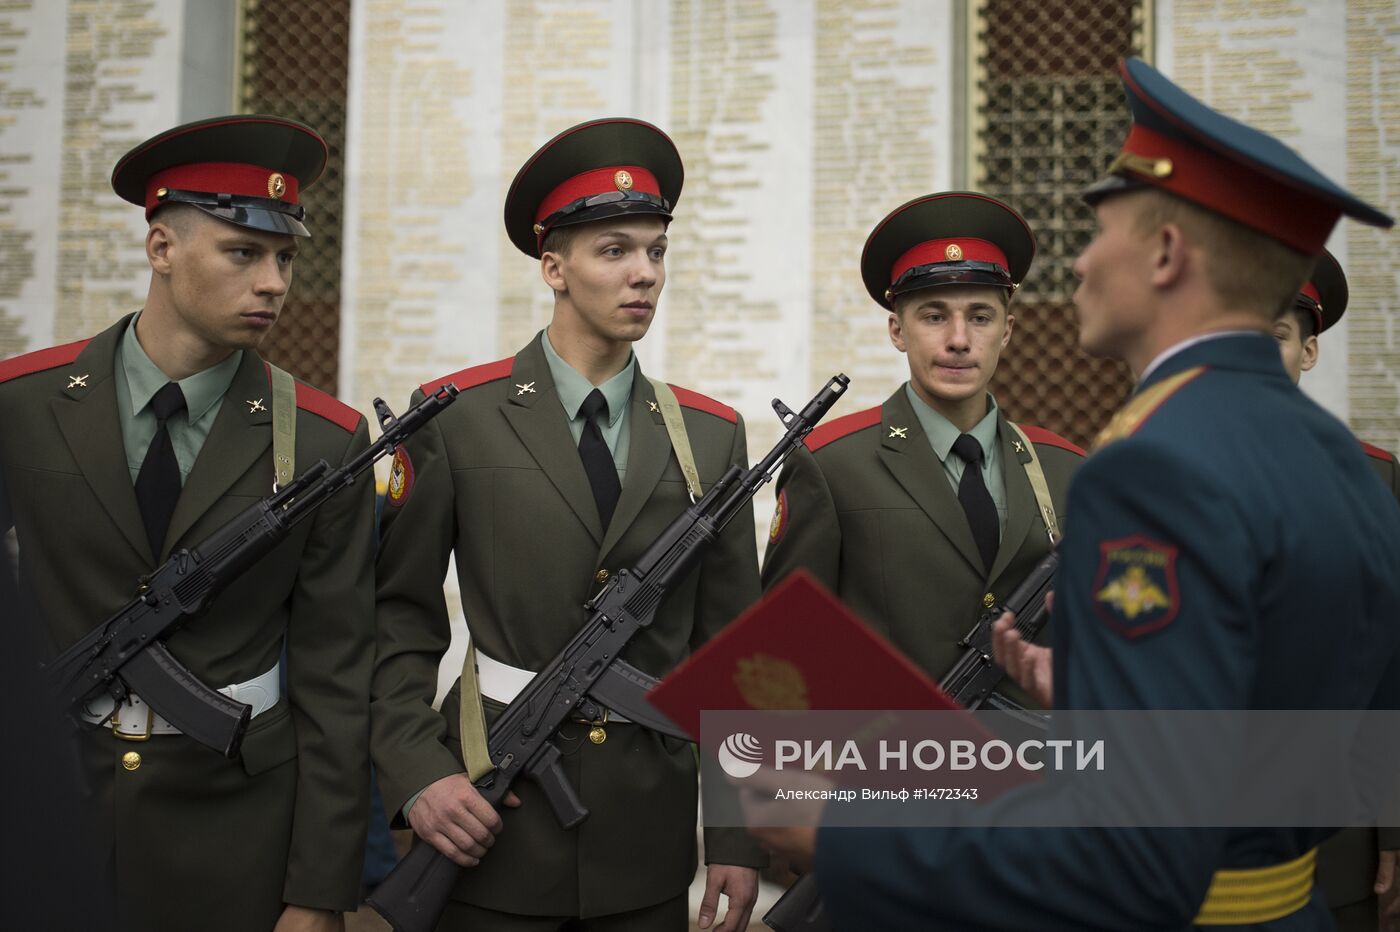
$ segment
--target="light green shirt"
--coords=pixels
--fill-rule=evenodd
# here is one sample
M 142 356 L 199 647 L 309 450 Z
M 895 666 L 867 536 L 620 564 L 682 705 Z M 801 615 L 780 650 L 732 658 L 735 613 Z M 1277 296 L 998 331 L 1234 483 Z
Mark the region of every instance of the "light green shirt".
M 133 317 L 122 338 L 118 350 L 115 382 L 119 417 L 128 467 L 134 484 L 157 427 L 157 419 L 149 404 L 155 394 L 170 380 L 150 359 L 136 336 L 137 317 Z M 242 352 L 238 351 L 222 362 L 178 382 L 186 400 L 186 410 L 175 414 L 167 421 L 167 428 L 179 467 L 182 485 L 188 476 L 216 418 L 224 397 L 240 365 Z
M 942 463 L 945 475 L 956 493 L 964 471 L 965 464 L 962 458 L 950 452 L 961 431 L 921 399 L 910 383 L 906 383 L 906 393 L 935 454 Z M 968 432 L 978 441 L 983 451 L 981 475 L 998 511 L 1000 529 L 1004 529 L 1007 515 L 1005 480 L 1001 468 L 998 438 L 998 408 L 994 397 L 987 393 L 988 410 L 983 419 Z
M 600 424 L 600 430 L 614 461 L 620 482 L 624 480 L 630 436 L 628 414 L 636 364 L 635 355 L 629 352 L 628 363 L 619 373 L 597 388 L 601 391 L 608 405 L 607 423 Z M 595 386 L 561 357 L 552 345 L 546 329 L 542 342 L 545 355 L 558 396 L 567 418 L 570 431 L 576 446 L 580 439 L 587 420 L 579 414 L 582 405 Z

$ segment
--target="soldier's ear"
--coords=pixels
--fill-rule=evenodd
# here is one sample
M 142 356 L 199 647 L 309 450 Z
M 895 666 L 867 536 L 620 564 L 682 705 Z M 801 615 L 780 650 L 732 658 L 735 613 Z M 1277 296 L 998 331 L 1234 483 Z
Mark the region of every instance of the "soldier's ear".
M 567 280 L 564 273 L 562 257 L 557 253 L 550 250 L 542 254 L 540 261 L 541 278 L 554 291 L 561 294 L 567 292 Z
M 1301 370 L 1305 372 L 1310 370 L 1315 367 L 1319 357 L 1319 342 L 1317 336 L 1310 334 L 1303 342 L 1301 360 Z
M 171 268 L 170 253 L 174 238 L 170 227 L 162 221 L 156 221 L 149 225 L 145 242 L 145 250 L 149 263 L 156 274 L 169 275 Z
M 897 310 L 889 314 L 888 321 L 888 329 L 891 342 L 897 350 L 903 353 L 907 351 L 902 332 L 901 316 Z

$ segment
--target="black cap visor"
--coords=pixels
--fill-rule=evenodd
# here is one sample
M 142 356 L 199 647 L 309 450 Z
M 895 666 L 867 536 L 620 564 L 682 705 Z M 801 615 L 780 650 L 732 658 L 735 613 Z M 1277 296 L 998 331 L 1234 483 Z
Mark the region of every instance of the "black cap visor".
M 305 206 L 289 204 L 275 199 L 177 190 L 169 190 L 157 209 L 172 204 L 188 204 L 215 218 L 239 226 L 264 232 L 304 237 L 310 237 L 309 232 L 303 222 L 305 218 Z
M 890 299 L 913 292 L 933 287 L 949 285 L 968 285 L 998 287 L 1014 293 L 1015 285 L 1006 269 L 994 262 L 970 261 L 934 263 L 915 267 L 908 270 L 890 287 L 888 294 Z

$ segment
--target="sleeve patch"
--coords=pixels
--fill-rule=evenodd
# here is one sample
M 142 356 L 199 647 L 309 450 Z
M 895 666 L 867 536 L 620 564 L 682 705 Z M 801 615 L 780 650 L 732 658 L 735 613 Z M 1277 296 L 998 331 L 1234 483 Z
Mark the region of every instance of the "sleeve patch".
M 1110 629 L 1126 638 L 1135 639 L 1165 628 L 1175 620 L 1180 610 L 1180 595 L 1176 566 L 1178 548 L 1138 535 L 1126 538 L 1100 542 L 1100 561 L 1092 590 L 1093 610 Z
M 778 494 L 774 513 L 769 527 L 769 545 L 778 543 L 784 535 L 789 525 L 790 508 L 788 500 L 787 490 L 783 489 Z
M 414 475 L 410 457 L 404 448 L 400 447 L 396 451 L 391 463 L 386 495 L 386 500 L 389 505 L 400 507 L 405 503 L 412 489 Z

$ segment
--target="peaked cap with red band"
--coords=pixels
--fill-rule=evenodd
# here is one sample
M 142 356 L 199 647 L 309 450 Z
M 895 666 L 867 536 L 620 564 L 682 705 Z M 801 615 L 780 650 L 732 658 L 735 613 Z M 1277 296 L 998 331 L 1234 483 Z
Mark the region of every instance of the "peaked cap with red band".
M 1130 58 L 1119 65 L 1133 124 L 1121 151 L 1108 168 L 1109 177 L 1088 188 L 1083 197 L 1091 206 L 1111 194 L 1153 186 L 1228 217 L 1306 255 L 1318 256 L 1341 214 L 1373 226 L 1391 227 L 1393 219 L 1335 184 L 1278 139 L 1228 117 L 1203 104 L 1139 58 Z
M 513 244 L 528 256 L 539 259 L 544 238 L 551 229 L 624 215 L 643 214 L 659 215 L 668 221 L 681 192 L 684 173 L 680 156 L 672 140 L 661 130 L 647 122 L 625 118 L 608 118 L 583 123 L 562 132 L 537 150 L 519 171 L 508 190 L 504 211 L 505 228 Z
M 157 208 L 168 203 L 187 203 L 214 217 L 236 225 L 272 233 L 307 236 L 304 207 L 299 203 L 300 192 L 313 184 L 323 172 L 329 153 L 325 142 L 314 130 L 296 121 L 269 115 L 229 115 L 185 124 L 160 134 L 134 147 L 117 162 L 110 182 L 120 198 L 145 207 L 148 221 Z
M 1313 335 L 1320 334 L 1335 324 L 1344 314 L 1349 298 L 1349 289 L 1345 275 L 1337 259 L 1325 248 L 1318 258 L 1309 281 L 1305 283 L 1295 301 L 1294 309 L 1310 314 L 1314 324 Z
M 868 292 L 877 303 L 892 311 L 895 296 L 934 286 L 956 284 L 1002 287 L 1014 292 L 1026 275 L 1036 250 L 1034 235 L 1025 220 L 1011 207 L 986 195 L 969 192 L 942 192 L 913 199 L 887 215 L 868 237 L 861 257 L 861 274 Z

